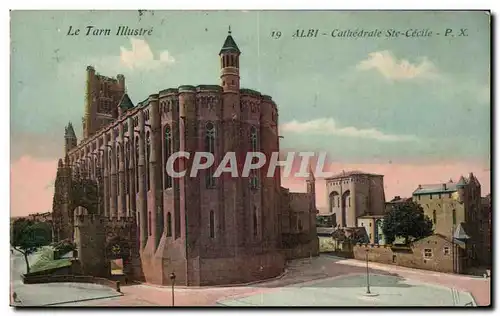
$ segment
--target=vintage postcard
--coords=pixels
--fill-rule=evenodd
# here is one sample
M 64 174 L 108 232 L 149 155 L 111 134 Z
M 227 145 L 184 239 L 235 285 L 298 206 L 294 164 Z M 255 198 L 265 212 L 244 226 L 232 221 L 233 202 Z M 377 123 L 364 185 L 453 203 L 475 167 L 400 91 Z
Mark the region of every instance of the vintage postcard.
M 11 127 L 11 203 L 10 218 L 11 306 L 207 306 L 230 307 L 280 306 L 337 307 L 461 307 L 490 306 L 491 236 L 491 109 L 490 88 L 491 14 L 484 11 L 15 11 L 11 15 L 10 123 Z

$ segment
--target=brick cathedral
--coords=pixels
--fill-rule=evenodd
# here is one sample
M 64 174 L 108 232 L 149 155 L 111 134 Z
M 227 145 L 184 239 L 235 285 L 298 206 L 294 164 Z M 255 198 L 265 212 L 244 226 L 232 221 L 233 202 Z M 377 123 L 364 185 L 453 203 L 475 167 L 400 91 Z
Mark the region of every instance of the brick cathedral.
M 122 74 L 112 78 L 99 75 L 92 66 L 87 67 L 85 108 L 83 120 L 83 139 L 78 142 L 71 122 L 65 129 L 65 158 L 59 160 L 55 189 L 53 215 L 56 240 L 69 239 L 77 243 L 81 274 L 110 276 L 110 259 L 123 258 L 123 273 L 133 279 L 159 284 L 170 284 L 169 273 L 177 274 L 176 284 L 191 285 L 208 285 L 250 282 L 278 276 L 284 271 L 287 259 L 318 255 L 318 240 L 316 234 L 315 180 L 312 174 L 307 181 L 307 193 L 293 193 L 281 186 L 280 170 L 276 169 L 274 177 L 266 177 L 267 169 L 252 172 L 249 177 L 213 177 L 215 168 L 227 152 L 236 152 L 237 157 L 244 157 L 247 152 L 263 152 L 269 160 L 272 152 L 279 152 L 278 109 L 271 97 L 254 90 L 240 88 L 240 51 L 229 31 L 220 53 L 220 85 L 184 85 L 163 90 L 134 105 L 126 92 L 125 78 Z M 197 151 L 211 152 L 215 157 L 215 167 L 198 172 L 198 177 L 171 178 L 165 169 L 168 156 L 177 151 L 190 152 L 192 158 Z M 189 162 L 181 160 L 178 167 L 189 174 Z

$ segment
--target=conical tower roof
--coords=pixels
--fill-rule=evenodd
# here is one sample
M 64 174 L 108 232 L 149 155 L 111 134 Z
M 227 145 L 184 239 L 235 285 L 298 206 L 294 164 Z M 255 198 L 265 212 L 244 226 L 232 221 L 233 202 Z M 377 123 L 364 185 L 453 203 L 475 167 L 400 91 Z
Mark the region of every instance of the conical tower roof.
M 76 135 L 73 127 L 71 122 L 70 121 L 65 129 L 65 137 L 69 137 L 76 138 Z
M 461 186 L 465 186 L 467 184 L 463 176 L 461 176 L 457 184 L 457 187 Z
M 118 106 L 123 110 L 128 110 L 134 107 L 134 106 L 128 95 L 129 94 L 124 94 L 121 99 Z
M 219 55 L 224 53 L 231 52 L 240 54 L 241 53 L 237 45 L 231 35 L 231 30 L 229 27 L 228 35 L 223 45 L 219 54 Z

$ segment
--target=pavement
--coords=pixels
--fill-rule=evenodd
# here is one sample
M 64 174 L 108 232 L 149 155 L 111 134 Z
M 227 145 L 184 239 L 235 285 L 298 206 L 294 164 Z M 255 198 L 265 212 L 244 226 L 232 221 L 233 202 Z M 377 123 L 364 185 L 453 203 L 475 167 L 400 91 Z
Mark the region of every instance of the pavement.
M 356 306 L 461 306 L 474 303 L 472 296 L 466 292 L 461 292 L 444 287 L 424 284 L 403 279 L 397 276 L 383 275 L 372 275 L 368 277 L 370 286 L 368 293 L 367 276 L 362 274 L 347 275 L 319 281 L 308 282 L 297 285 L 288 286 L 273 292 L 256 294 L 217 302 L 218 305 L 235 307 L 250 306 L 337 306 L 341 307 Z
M 16 302 L 11 301 L 11 306 L 39 306 L 56 305 L 71 302 L 84 301 L 121 296 L 122 294 L 117 292 L 109 287 L 97 284 L 79 283 L 56 283 L 34 284 L 24 284 L 20 275 L 26 273 L 26 267 L 23 255 L 15 251 L 11 256 L 11 290 L 17 294 Z M 28 258 L 30 265 L 35 263 L 39 257 L 36 253 Z
M 490 279 L 485 279 L 460 275 L 448 274 L 374 263 L 369 262 L 370 282 L 370 291 L 377 296 L 366 296 L 366 262 L 323 255 L 315 258 L 288 262 L 287 272 L 281 278 L 245 286 L 175 288 L 175 306 L 375 306 L 460 306 L 473 305 L 486 306 L 490 304 Z M 60 306 L 172 306 L 172 287 L 143 284 L 122 286 L 123 296 L 111 298 L 67 303 Z

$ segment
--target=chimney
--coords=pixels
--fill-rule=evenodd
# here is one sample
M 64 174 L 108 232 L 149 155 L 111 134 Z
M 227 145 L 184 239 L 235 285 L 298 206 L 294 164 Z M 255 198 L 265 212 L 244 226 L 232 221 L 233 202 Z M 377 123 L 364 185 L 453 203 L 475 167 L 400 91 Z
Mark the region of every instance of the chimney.
M 443 190 L 446 190 L 447 188 L 446 183 L 443 183 L 442 188 L 443 186 Z
M 418 187 L 418 189 L 422 189 L 422 185 L 419 184 Z

